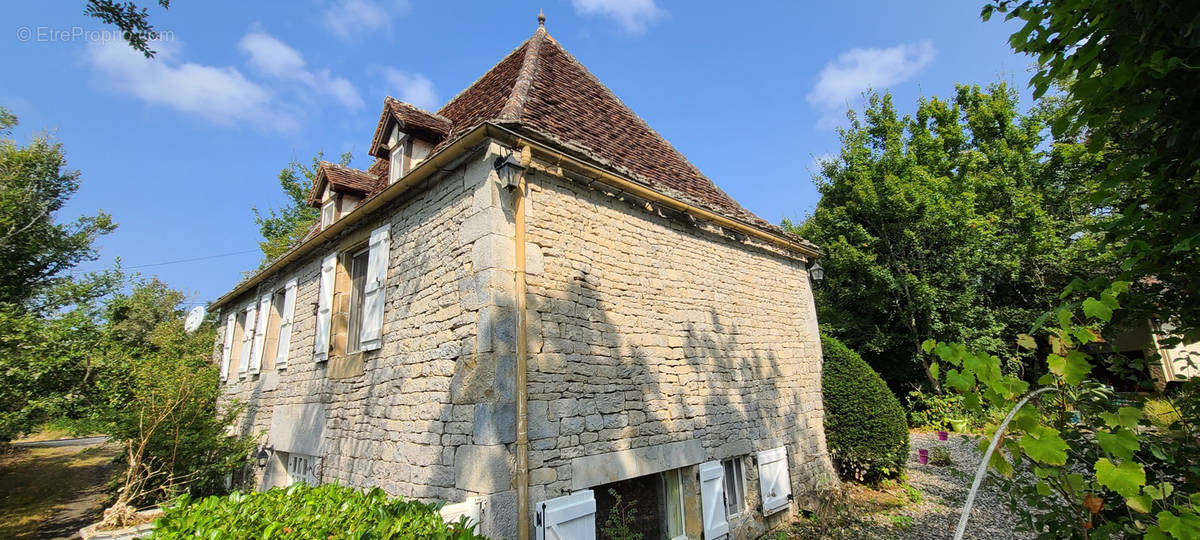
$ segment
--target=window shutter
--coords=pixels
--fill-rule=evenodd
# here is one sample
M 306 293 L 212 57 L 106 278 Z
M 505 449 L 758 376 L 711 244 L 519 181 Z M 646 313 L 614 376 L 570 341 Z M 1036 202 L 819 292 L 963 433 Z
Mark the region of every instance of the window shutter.
M 319 284 L 317 319 L 316 324 L 316 333 L 314 347 L 314 362 L 321 362 L 328 359 L 329 344 L 332 308 L 332 299 L 337 259 L 337 254 L 330 254 L 323 259 Z
M 541 502 L 537 505 L 535 526 L 536 540 L 594 540 L 596 536 L 596 504 L 592 490 L 582 490 L 569 495 Z
M 367 272 L 364 284 L 364 288 L 361 339 L 361 350 L 373 350 L 381 348 L 386 291 L 386 283 L 390 244 L 389 237 L 390 225 L 385 225 L 372 231 L 370 236 Z
M 251 374 L 258 374 L 260 371 L 262 359 L 264 352 L 265 341 L 268 324 L 268 320 L 271 309 L 271 304 L 272 294 L 269 292 L 261 296 L 257 312 L 259 317 L 255 326 L 252 356 L 248 372 Z
M 221 367 L 220 368 L 220 379 L 224 382 L 227 378 L 229 364 L 233 348 L 233 342 L 234 334 L 236 329 L 237 313 L 233 312 L 228 315 L 225 328 Z
M 786 447 L 779 447 L 773 449 L 760 452 L 757 455 L 763 514 L 767 515 L 788 508 L 791 497 L 791 488 Z
M 297 279 L 293 278 L 286 283 L 285 288 L 285 292 L 278 338 L 277 352 L 275 362 L 276 369 L 286 369 L 289 352 L 297 289 Z
M 715 540 L 729 534 L 729 527 L 726 516 L 724 468 L 720 461 L 710 461 L 700 465 L 699 473 L 701 492 L 703 535 L 706 540 Z
M 239 365 L 239 376 L 245 376 L 249 368 L 255 330 L 256 316 L 257 315 L 256 304 L 251 303 L 247 308 L 246 312 L 245 327 L 243 332 Z

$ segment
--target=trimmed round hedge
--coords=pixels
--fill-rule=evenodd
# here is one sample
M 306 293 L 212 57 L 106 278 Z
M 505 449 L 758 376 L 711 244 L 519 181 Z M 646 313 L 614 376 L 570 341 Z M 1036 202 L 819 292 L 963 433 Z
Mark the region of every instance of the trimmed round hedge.
M 905 412 L 899 402 L 878 374 L 856 353 L 834 338 L 821 333 L 824 359 L 822 384 L 827 445 L 836 467 L 843 478 L 872 483 L 882 478 L 894 476 L 901 472 L 908 457 L 909 443 Z

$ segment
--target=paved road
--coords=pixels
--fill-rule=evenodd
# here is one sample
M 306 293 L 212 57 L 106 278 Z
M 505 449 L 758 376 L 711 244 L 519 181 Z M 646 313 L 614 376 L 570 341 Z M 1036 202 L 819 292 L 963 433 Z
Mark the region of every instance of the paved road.
M 12 446 L 33 448 L 52 447 L 81 446 L 89 446 L 103 443 L 109 440 L 109 436 L 91 437 L 40 441 L 20 442 L 14 442 Z

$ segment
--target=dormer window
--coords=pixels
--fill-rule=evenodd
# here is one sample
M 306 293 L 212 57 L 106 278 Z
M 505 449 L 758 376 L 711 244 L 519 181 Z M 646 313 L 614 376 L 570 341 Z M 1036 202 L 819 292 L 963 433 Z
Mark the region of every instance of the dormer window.
M 394 183 L 406 174 L 410 165 L 409 154 L 409 149 L 411 146 L 410 138 L 402 132 L 394 130 L 392 138 L 389 173 L 389 184 Z
M 321 228 L 324 229 L 331 225 L 336 220 L 336 201 L 337 197 L 331 196 L 324 203 L 321 208 Z

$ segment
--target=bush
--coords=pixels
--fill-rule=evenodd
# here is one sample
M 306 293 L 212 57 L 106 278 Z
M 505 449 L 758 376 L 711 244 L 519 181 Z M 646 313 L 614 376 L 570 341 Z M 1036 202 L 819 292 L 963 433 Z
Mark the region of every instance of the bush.
M 863 481 L 873 481 L 898 474 L 907 460 L 909 442 L 904 409 L 877 373 L 872 370 L 860 356 L 835 338 L 821 334 L 824 361 L 822 385 L 825 411 L 825 428 L 828 446 L 836 466 L 843 477 Z
M 305 484 L 297 484 L 287 488 L 255 493 L 235 493 L 228 496 L 193 499 L 186 495 L 177 499 L 156 522 L 153 539 L 207 538 L 211 540 L 255 538 L 321 539 L 352 538 L 359 540 L 434 538 L 448 540 L 484 539 L 462 520 L 452 524 L 444 523 L 437 506 L 399 498 L 391 499 L 379 488 L 364 491 L 334 484 L 311 487 Z

